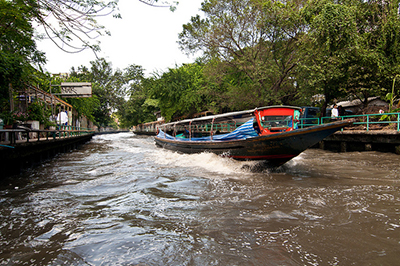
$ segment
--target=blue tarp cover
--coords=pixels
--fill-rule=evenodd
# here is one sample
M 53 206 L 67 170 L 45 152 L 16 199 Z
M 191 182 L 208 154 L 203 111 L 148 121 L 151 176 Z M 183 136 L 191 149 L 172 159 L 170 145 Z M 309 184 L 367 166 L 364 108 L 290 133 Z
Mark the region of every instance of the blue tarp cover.
M 160 130 L 159 135 L 158 133 L 157 137 L 172 140 L 187 141 L 220 141 L 237 140 L 241 140 L 258 136 L 257 132 L 254 130 L 253 125 L 254 118 L 253 118 L 248 121 L 231 132 L 231 133 L 216 135 L 213 136 L 212 140 L 210 136 L 206 137 L 190 138 L 192 139 L 186 138 L 176 138 Z

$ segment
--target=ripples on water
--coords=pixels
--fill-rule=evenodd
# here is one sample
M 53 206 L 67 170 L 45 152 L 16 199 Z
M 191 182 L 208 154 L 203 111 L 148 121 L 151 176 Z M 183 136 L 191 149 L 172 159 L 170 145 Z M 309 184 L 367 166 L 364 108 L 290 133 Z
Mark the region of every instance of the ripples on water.
M 334 153 L 318 150 L 308 150 L 276 171 L 250 172 L 256 163 L 239 162 L 209 154 L 184 155 L 156 148 L 152 137 L 142 137 L 126 134 L 97 136 L 79 150 L 64 154 L 36 169 L 4 181 L 0 189 L 0 265 L 380 265 L 398 265 L 400 246 L 400 213 L 399 170 L 400 156 L 373 152 L 357 153 Z

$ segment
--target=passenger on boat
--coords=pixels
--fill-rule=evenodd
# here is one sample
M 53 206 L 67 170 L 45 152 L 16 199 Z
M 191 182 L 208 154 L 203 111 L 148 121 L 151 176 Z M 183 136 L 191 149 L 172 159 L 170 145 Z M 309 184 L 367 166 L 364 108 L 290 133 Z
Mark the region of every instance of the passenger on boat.
M 256 119 L 254 119 L 253 126 L 254 129 L 259 136 L 261 133 L 258 123 Z
M 336 104 L 335 104 L 331 111 L 331 119 L 333 120 L 337 120 L 339 115 L 338 109 Z
M 184 133 L 183 134 L 185 138 L 189 138 L 190 133 L 186 127 L 185 126 Z

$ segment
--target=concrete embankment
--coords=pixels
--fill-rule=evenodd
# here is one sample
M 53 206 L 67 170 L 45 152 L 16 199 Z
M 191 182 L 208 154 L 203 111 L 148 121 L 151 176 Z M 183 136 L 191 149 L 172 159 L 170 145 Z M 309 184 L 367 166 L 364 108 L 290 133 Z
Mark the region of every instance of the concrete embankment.
M 339 131 L 323 140 L 317 145 L 313 147 L 322 149 L 339 152 L 366 151 L 393 152 L 392 153 L 400 154 L 400 132 L 395 130 L 386 130 L 388 131 L 380 130 L 372 130 L 368 131 L 362 130 L 346 130 L 342 131 Z
M 37 141 L 37 139 L 29 142 L 17 142 L 11 146 L 7 145 L 0 146 L 0 165 L 1 177 L 5 177 L 21 173 L 22 170 L 36 166 L 46 160 L 53 158 L 56 154 L 61 153 L 68 152 L 87 142 L 92 138 L 93 134 L 86 134 L 86 135 L 63 138 L 50 139 Z
M 41 138 L 38 142 L 37 138 L 33 138 L 28 141 L 24 140 L 20 140 L 16 141 L 11 144 L 8 142 L 2 142 L 0 146 L 0 178 L 18 174 L 25 169 L 26 169 L 36 166 L 60 153 L 68 152 L 77 148 L 81 145 L 91 140 L 94 135 L 112 134 L 124 132 L 130 132 L 127 130 L 120 130 L 116 131 L 104 131 L 78 136 Z

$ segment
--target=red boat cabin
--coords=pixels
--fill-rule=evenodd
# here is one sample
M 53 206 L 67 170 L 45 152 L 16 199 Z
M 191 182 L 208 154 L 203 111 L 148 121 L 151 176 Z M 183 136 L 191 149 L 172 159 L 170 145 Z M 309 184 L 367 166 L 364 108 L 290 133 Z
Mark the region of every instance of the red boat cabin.
M 301 108 L 297 107 L 281 106 L 272 106 L 261 109 L 257 109 L 255 112 L 255 115 L 257 123 L 255 126 L 256 129 L 257 125 L 259 130 L 259 135 L 266 135 L 284 132 L 293 130 L 298 129 L 298 125 L 300 116 L 300 112 Z

